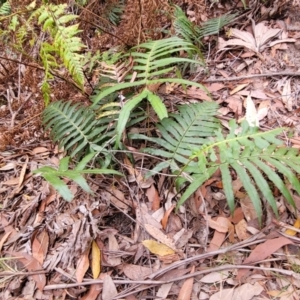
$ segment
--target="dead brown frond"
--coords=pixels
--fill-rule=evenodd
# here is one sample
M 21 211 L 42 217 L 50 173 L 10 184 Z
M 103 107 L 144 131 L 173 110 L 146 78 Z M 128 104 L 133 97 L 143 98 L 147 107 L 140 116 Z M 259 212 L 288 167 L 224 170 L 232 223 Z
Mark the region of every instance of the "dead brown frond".
M 159 39 L 163 37 L 163 32 L 162 28 L 167 26 L 169 18 L 168 14 L 171 9 L 170 6 L 166 0 L 147 0 L 143 1 L 139 0 L 129 0 L 126 5 L 125 12 L 122 17 L 122 20 L 118 28 L 117 35 L 120 35 L 127 44 L 131 45 L 135 45 L 150 39 L 154 40 Z

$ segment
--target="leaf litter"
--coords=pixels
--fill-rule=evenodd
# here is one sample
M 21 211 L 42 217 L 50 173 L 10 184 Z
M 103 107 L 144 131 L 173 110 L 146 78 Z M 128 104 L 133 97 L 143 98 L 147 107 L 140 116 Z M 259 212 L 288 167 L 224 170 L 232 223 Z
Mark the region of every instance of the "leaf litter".
M 127 181 L 106 179 L 97 175 L 89 182 L 94 195 L 87 194 L 71 183 L 66 181 L 75 199 L 70 203 L 65 202 L 46 182 L 32 173 L 40 165 L 56 166 L 64 154 L 53 147 L 49 141 L 40 139 L 28 141 L 31 128 L 26 128 L 16 136 L 16 141 L 27 140 L 26 146 L 16 147 L 0 152 L 0 175 L 1 225 L 0 248 L 2 257 L 8 259 L 1 264 L 1 298 L 12 299 L 23 295 L 25 299 L 142 299 L 228 299 L 299 299 L 299 229 L 297 215 L 288 208 L 279 196 L 275 199 L 280 210 L 279 223 L 274 222 L 271 213 L 266 214 L 265 227 L 259 228 L 255 211 L 238 178 L 233 181 L 235 197 L 239 201 L 231 217 L 224 196 L 220 174 L 203 185 L 176 215 L 174 209 L 177 198 L 163 174 L 147 182 L 141 170 L 151 164 L 151 160 L 139 161 L 134 165 L 125 157 L 123 164 L 128 173 Z M 206 84 L 210 95 L 194 87 L 181 91 L 176 85 L 160 86 L 156 89 L 165 94 L 166 102 L 172 108 L 174 95 L 183 103 L 206 100 L 219 102 L 222 125 L 226 126 L 232 117 L 238 120 L 245 118 L 258 125 L 261 129 L 290 124 L 296 129 L 291 141 L 292 146 L 299 147 L 299 115 L 297 99 L 297 78 L 292 76 L 266 76 L 255 81 L 257 73 L 279 73 L 283 71 L 281 61 L 285 60 L 286 71 L 294 72 L 292 61 L 281 57 L 282 51 L 289 51 L 290 44 L 294 42 L 294 33 L 286 33 L 271 22 L 251 22 L 250 26 L 243 26 L 243 29 L 228 28 L 229 39 L 219 37 L 218 51 L 214 50 L 208 60 L 210 71 L 207 80 L 220 79 L 224 81 Z M 234 82 L 223 80 L 238 77 Z M 225 10 L 220 2 L 218 8 Z

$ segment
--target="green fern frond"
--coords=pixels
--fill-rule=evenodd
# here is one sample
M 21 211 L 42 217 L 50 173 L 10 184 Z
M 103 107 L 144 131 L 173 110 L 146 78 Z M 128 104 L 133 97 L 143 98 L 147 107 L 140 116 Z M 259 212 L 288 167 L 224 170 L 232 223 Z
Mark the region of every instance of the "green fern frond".
M 0 7 L 0 16 L 5 16 L 10 14 L 11 12 L 11 6 L 9 2 L 10 1 L 7 1 L 3 3 Z
M 174 14 L 174 18 L 173 25 L 175 30 L 175 34 L 180 37 L 181 37 L 187 41 L 194 43 L 200 46 L 201 45 L 200 38 L 201 40 L 200 32 L 200 28 L 189 20 L 186 15 L 179 6 L 175 5 L 173 6 L 175 7 Z
M 124 176 L 122 174 L 114 170 L 106 169 L 94 169 L 96 168 L 89 169 L 85 169 L 86 165 L 94 158 L 95 154 L 92 152 L 83 158 L 77 165 L 73 170 L 69 169 L 69 165 L 70 157 L 65 157 L 60 160 L 58 169 L 55 169 L 49 166 L 45 166 L 33 171 L 34 174 L 39 174 L 51 184 L 67 202 L 73 200 L 74 196 L 71 191 L 68 187 L 66 183 L 60 179 L 62 177 L 70 179 L 77 183 L 82 189 L 88 193 L 92 194 L 93 193 L 86 181 L 83 175 L 86 174 L 111 174 L 115 175 Z
M 173 172 L 179 172 L 184 165 L 188 165 L 184 170 L 184 172 L 192 173 L 192 171 L 197 171 L 197 163 L 190 161 L 189 157 L 192 156 L 194 150 L 210 142 L 210 137 L 213 136 L 216 129 L 220 128 L 220 123 L 214 116 L 216 115 L 218 106 L 213 102 L 206 102 L 194 104 L 184 105 L 179 107 L 179 113 L 169 115 L 171 116 L 162 120 L 157 126 L 160 133 L 160 137 L 150 137 L 138 134 L 130 135 L 130 139 L 143 139 L 159 145 L 164 149 L 148 148 L 143 149 L 143 151 L 152 155 L 163 157 L 166 160 L 158 164 L 151 172 L 152 173 L 159 172 L 166 167 L 170 167 Z
M 75 20 L 78 16 L 70 14 L 66 14 L 65 10 L 68 5 L 64 4 L 56 5 L 51 4 L 47 5 L 43 5 L 31 15 L 30 19 L 37 18 L 38 20 L 38 24 L 42 24 L 43 31 L 49 33 L 52 41 L 47 43 L 47 47 L 43 47 L 43 51 L 40 54 L 44 63 L 51 55 L 52 67 L 59 68 L 59 63 L 54 59 L 57 54 L 70 73 L 75 82 L 82 88 L 84 83 L 83 62 L 83 55 L 78 53 L 85 47 L 80 38 L 76 36 L 81 32 L 78 28 L 78 24 L 66 25 L 70 22 Z M 47 73 L 45 75 L 45 81 L 48 77 Z M 45 53 L 48 52 L 48 55 Z
M 211 19 L 203 23 L 201 29 L 200 27 L 199 33 L 202 39 L 205 36 L 213 35 L 215 34 L 219 34 L 220 30 L 225 26 L 231 22 L 237 15 L 238 14 L 229 14 L 227 15 L 223 15 L 219 17 Z
M 215 18 L 209 20 L 203 23 L 201 28 L 190 21 L 180 7 L 175 5 L 174 18 L 173 24 L 175 31 L 176 35 L 183 38 L 187 41 L 191 42 L 199 46 L 201 45 L 200 39 L 201 39 L 205 36 L 216 34 L 218 34 L 221 29 L 233 20 L 236 16 L 236 14 L 225 15 Z
M 108 18 L 110 22 L 116 26 L 120 23 L 121 18 L 125 8 L 124 1 L 122 0 L 118 2 L 120 3 L 112 3 L 112 5 L 108 7 L 104 13 Z
M 89 108 L 81 106 L 78 104 L 73 104 L 70 102 L 59 102 L 52 103 L 46 108 L 43 114 L 43 121 L 46 129 L 51 129 L 50 134 L 54 142 L 58 142 L 60 147 L 63 147 L 73 158 L 75 155 L 79 156 L 85 152 L 89 152 L 94 150 L 99 152 L 99 144 L 103 148 L 107 147 L 107 142 L 112 143 L 115 133 L 115 127 L 113 124 L 114 120 L 110 117 L 104 117 L 97 119 L 94 111 Z
M 16 34 L 16 43 L 20 49 L 22 47 L 24 42 L 27 37 L 28 31 L 26 27 L 27 26 L 21 26 L 17 29 Z

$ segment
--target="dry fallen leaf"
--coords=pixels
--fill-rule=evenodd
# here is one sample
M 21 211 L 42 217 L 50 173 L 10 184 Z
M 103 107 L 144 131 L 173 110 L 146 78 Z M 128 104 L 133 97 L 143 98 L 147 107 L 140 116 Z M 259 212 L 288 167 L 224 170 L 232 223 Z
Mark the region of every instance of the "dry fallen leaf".
M 160 198 L 157 190 L 153 184 L 146 190 L 146 195 L 148 198 L 149 202 L 151 202 L 151 208 L 153 211 L 157 211 L 160 207 Z
M 230 93 L 230 95 L 233 95 L 243 89 L 249 85 L 249 83 L 245 83 L 247 84 L 241 84 L 235 87 Z
M 175 251 L 169 247 L 164 244 L 159 243 L 154 240 L 144 240 L 142 243 L 151 253 L 162 256 L 170 255 L 175 253 Z
M 102 283 L 93 283 L 89 288 L 87 294 L 80 298 L 80 300 L 96 300 L 101 291 L 102 291 L 103 285 Z M 98 279 L 103 280 L 107 274 L 105 273 L 101 273 L 98 278 Z
M 164 230 L 166 230 L 168 222 L 169 216 L 175 207 L 175 205 L 172 205 L 166 212 L 164 215 L 164 216 L 161 221 L 162 225 Z
M 0 241 L 0 253 L 1 253 L 3 245 L 6 241 L 10 235 L 12 231 L 9 231 L 5 232 L 5 233 L 2 237 Z
M 186 279 L 181 288 L 178 296 L 177 300 L 189 300 L 191 299 L 192 291 L 193 287 L 194 279 L 193 277 Z M 194 273 L 195 267 L 196 266 L 193 266 L 190 273 Z
M 293 109 L 294 98 L 293 98 L 291 90 L 291 86 L 290 79 L 287 79 L 283 87 L 282 94 L 282 100 L 286 107 L 288 111 L 292 111 Z
M 250 300 L 255 298 L 253 297 L 260 295 L 264 290 L 264 288 L 257 282 L 254 284 L 246 283 L 238 287 L 234 290 L 234 294 L 232 300 Z
M 99 275 L 101 270 L 101 252 L 96 242 L 94 240 L 92 243 L 92 259 L 91 266 L 93 277 L 94 279 L 98 278 Z
M 42 265 L 46 256 L 48 249 L 49 242 L 49 238 L 48 234 L 45 230 L 40 233 L 41 234 L 36 234 L 32 242 L 32 254 L 35 259 Z
M 39 271 L 43 270 L 43 269 L 40 263 L 34 258 L 28 254 L 27 253 L 17 252 L 13 252 L 9 255 L 16 257 L 17 260 L 21 262 L 28 271 Z M 39 274 L 31 275 L 33 279 L 36 283 L 36 285 L 41 292 L 44 288 L 46 284 L 46 278 L 45 274 L 41 273 Z
M 82 253 L 78 260 L 77 264 L 76 273 L 76 278 L 78 283 L 81 283 L 83 280 L 85 274 L 89 267 L 89 249 Z
M 102 296 L 102 300 L 112 300 L 118 293 L 115 285 L 110 275 L 106 274 L 104 277 Z
M 173 282 L 170 283 L 164 284 L 163 284 L 160 286 L 156 294 L 156 300 L 161 299 L 167 299 L 167 297 L 170 291 L 173 284 Z
M 259 127 L 259 122 L 256 108 L 251 96 L 249 94 L 246 99 L 246 113 L 245 117 L 250 127 Z
M 176 250 L 176 247 L 174 241 L 162 232 L 162 231 L 155 227 L 149 224 L 145 224 L 144 226 L 146 230 L 151 236 L 155 238 L 160 242 L 163 244 L 167 245 L 169 247 L 174 250 Z
M 242 210 L 247 221 L 248 221 L 252 220 L 257 219 L 257 214 L 254 206 L 253 203 L 248 195 L 246 197 L 240 198 L 240 202 Z
M 222 270 L 224 271 L 216 272 L 212 272 L 204 276 L 200 279 L 200 282 L 209 284 L 214 283 L 222 282 L 223 281 L 231 275 L 231 271 L 229 270 Z
M 291 229 L 287 229 L 285 232 L 285 234 L 292 236 L 294 236 L 298 233 L 297 232 Z M 300 227 L 300 219 L 298 218 L 295 222 L 293 226 L 297 229 L 299 229 Z
M 228 232 L 228 221 L 227 219 L 223 217 L 219 217 L 215 220 L 214 220 L 209 216 L 207 216 L 206 219 L 207 223 L 208 221 L 208 226 L 213 229 L 218 230 L 216 231 L 224 233 Z
M 222 232 L 216 231 L 215 231 L 212 239 L 208 248 L 207 247 L 207 252 L 210 252 L 215 251 L 219 249 L 223 243 L 225 239 L 227 234 Z
M 119 251 L 119 246 L 117 240 L 113 234 L 111 233 L 109 233 L 108 236 L 109 243 L 108 244 L 108 248 L 109 252 L 106 259 L 108 264 L 109 263 L 112 266 L 116 266 L 121 264 L 121 257 L 114 256 L 114 253 L 118 251 Z
M 254 249 L 252 251 L 249 256 L 245 259 L 243 263 L 246 264 L 251 264 L 265 259 L 271 255 L 283 246 L 290 244 L 293 244 L 293 242 L 285 237 L 281 237 L 277 238 L 268 240 L 265 242 L 260 244 Z M 237 278 L 240 279 L 247 273 L 247 269 L 239 269 L 238 272 Z
M 129 279 L 134 280 L 140 280 L 145 278 L 152 273 L 152 269 L 150 268 L 132 264 L 124 264 L 122 267 L 122 269 L 124 273 Z
M 238 239 L 241 241 L 248 239 L 251 235 L 247 232 L 247 223 L 243 218 L 239 223 L 235 225 L 235 229 Z

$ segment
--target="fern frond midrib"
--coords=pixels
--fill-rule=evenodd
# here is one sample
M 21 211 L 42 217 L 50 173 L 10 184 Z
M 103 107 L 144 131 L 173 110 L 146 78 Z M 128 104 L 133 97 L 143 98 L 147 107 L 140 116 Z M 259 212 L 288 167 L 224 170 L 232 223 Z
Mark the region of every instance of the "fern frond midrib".
M 220 145 L 224 144 L 228 144 L 230 145 L 232 143 L 237 142 L 242 139 L 255 139 L 256 137 L 265 136 L 266 134 L 265 132 L 255 132 L 257 133 L 252 133 L 247 135 L 239 136 L 232 138 L 226 139 L 219 141 L 217 141 L 209 145 L 205 146 L 191 157 L 192 159 L 197 157 L 198 156 L 203 153 L 207 153 L 212 149 L 219 146 Z M 273 130 L 267 132 L 268 136 L 270 133 L 270 135 L 274 132 L 278 131 L 278 129 L 273 129 Z

